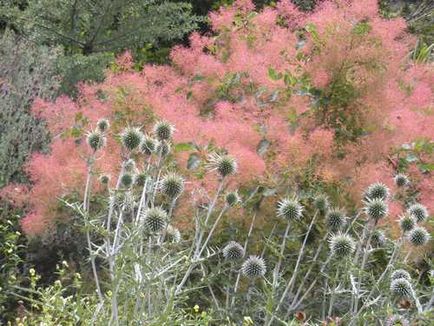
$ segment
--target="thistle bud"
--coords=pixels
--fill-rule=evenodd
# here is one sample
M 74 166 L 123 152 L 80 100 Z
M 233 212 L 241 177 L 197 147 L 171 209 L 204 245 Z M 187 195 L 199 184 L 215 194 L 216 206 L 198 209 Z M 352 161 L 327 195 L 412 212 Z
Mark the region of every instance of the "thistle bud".
M 213 171 L 217 171 L 220 176 L 224 178 L 225 177 L 235 174 L 237 170 L 237 163 L 234 158 L 228 155 L 220 155 L 216 153 L 214 153 L 209 156 L 209 159 L 208 168 Z
M 337 209 L 333 209 L 327 213 L 326 219 L 326 223 L 329 230 L 335 232 L 340 230 L 344 227 L 346 218 L 342 210 Z
M 157 142 L 155 139 L 148 136 L 145 136 L 142 141 L 141 146 L 140 144 L 140 149 L 142 153 L 148 156 L 152 155 L 156 150 L 157 146 Z
M 142 216 L 144 223 L 145 227 L 149 232 L 154 233 L 161 232 L 166 227 L 167 219 L 168 219 L 167 214 L 163 209 L 155 207 L 156 208 L 152 208 L 148 209 L 142 213 L 144 215 Z
M 412 298 L 412 294 L 413 292 L 411 284 L 407 279 L 403 278 L 399 278 L 399 279 L 392 280 L 390 288 L 391 292 L 395 295 L 402 298 Z
M 338 258 L 344 258 L 349 256 L 354 252 L 355 248 L 355 242 L 351 236 L 344 234 L 336 234 L 331 237 L 329 241 L 331 253 Z
M 226 204 L 227 206 L 232 207 L 238 204 L 241 200 L 237 192 L 235 190 L 234 192 L 230 192 L 226 194 L 225 199 Z
M 408 235 L 408 240 L 412 245 L 417 247 L 419 246 L 423 246 L 430 240 L 430 236 L 427 230 L 423 227 L 416 227 L 411 230 Z
M 365 199 L 369 200 L 378 199 L 384 200 L 388 199 L 390 191 L 389 190 L 387 186 L 382 183 L 375 183 L 371 185 L 370 185 L 365 192 Z
M 364 210 L 368 217 L 377 221 L 380 219 L 384 218 L 388 213 L 388 207 L 386 203 L 382 199 L 378 198 L 373 198 L 375 199 L 369 199 L 365 201 L 365 205 Z
M 132 174 L 128 173 L 124 173 L 121 177 L 120 179 L 120 183 L 123 187 L 127 188 L 131 187 L 134 182 L 134 178 Z
M 411 281 L 411 277 L 409 273 L 406 271 L 402 269 L 399 269 L 392 272 L 391 276 L 391 280 L 404 279 L 405 279 L 410 282 Z
M 378 230 L 374 230 L 371 236 L 371 245 L 374 247 L 382 247 L 384 246 L 386 242 L 386 238 L 383 231 Z
M 97 121 L 97 129 L 99 132 L 104 133 L 109 129 L 110 125 L 108 120 L 103 118 Z
M 175 173 L 170 173 L 164 177 L 161 181 L 161 191 L 168 197 L 173 199 L 178 197 L 183 192 L 184 188 L 184 179 L 180 176 Z
M 250 257 L 246 259 L 242 265 L 241 270 L 242 274 L 247 277 L 253 279 L 253 278 L 262 277 L 265 275 L 266 271 L 266 265 L 264 259 L 258 256 L 250 256 Z
M 108 175 L 101 175 L 99 178 L 100 183 L 104 185 L 107 185 L 110 181 L 110 176 Z
M 396 174 L 394 178 L 395 184 L 399 187 L 403 187 L 409 184 L 410 182 L 407 176 L 403 174 Z
M 323 213 L 327 211 L 329 207 L 329 201 L 327 196 L 322 194 L 317 195 L 314 200 L 314 205 L 316 209 Z
M 418 203 L 412 205 L 408 208 L 407 213 L 411 215 L 415 218 L 418 223 L 422 222 L 427 219 L 428 215 L 428 211 L 426 207 Z
M 410 231 L 416 226 L 416 222 L 415 218 L 411 215 L 404 215 L 400 218 L 399 223 L 400 227 L 403 233 Z
M 173 225 L 168 225 L 166 231 L 166 241 L 172 242 L 175 243 L 179 243 L 181 240 L 181 234 L 178 228 L 171 226 Z
M 164 141 L 159 141 L 156 148 L 156 152 L 160 157 L 164 157 L 168 156 L 171 150 L 171 148 L 170 144 Z
M 174 131 L 174 129 L 173 125 L 172 125 L 166 121 L 158 121 L 154 126 L 154 134 L 157 138 L 158 140 L 163 141 L 167 141 L 171 139 Z
M 148 175 L 144 172 L 140 172 L 142 173 L 137 174 L 135 178 L 135 184 L 138 186 L 143 187 L 145 184 L 146 180 L 148 177 Z
M 301 218 L 303 210 L 303 206 L 300 205 L 299 201 L 295 198 L 292 199 L 286 198 L 278 202 L 277 209 L 277 216 L 278 216 L 287 220 L 296 220 Z
M 144 137 L 142 132 L 137 128 L 127 128 L 122 132 L 121 136 L 121 140 L 122 144 L 127 150 L 132 151 L 136 149 L 141 144 L 143 137 Z
M 226 260 L 238 260 L 244 257 L 245 252 L 243 247 L 237 242 L 233 241 L 230 241 L 223 249 L 223 255 Z
M 93 131 L 87 134 L 87 142 L 90 148 L 94 151 L 96 151 L 100 149 L 105 146 L 106 140 L 102 133 L 101 133 L 98 131 Z

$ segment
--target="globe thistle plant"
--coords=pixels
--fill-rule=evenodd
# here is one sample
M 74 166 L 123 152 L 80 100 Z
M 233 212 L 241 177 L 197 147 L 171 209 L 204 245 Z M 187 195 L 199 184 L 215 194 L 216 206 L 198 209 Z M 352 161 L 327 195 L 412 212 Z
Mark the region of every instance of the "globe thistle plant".
M 157 143 L 156 152 L 159 156 L 164 157 L 168 156 L 171 150 L 171 147 L 169 143 L 164 141 L 160 141 Z
M 242 265 L 241 270 L 242 274 L 247 277 L 251 279 L 264 276 L 266 272 L 266 265 L 264 259 L 258 256 L 250 256 L 250 257 L 246 259 Z
M 408 185 L 410 182 L 407 176 L 403 174 L 397 174 L 396 176 L 395 174 L 394 180 L 395 184 L 399 187 L 403 187 Z
M 336 209 L 332 209 L 327 213 L 326 220 L 326 224 L 329 230 L 335 232 L 342 229 L 344 227 L 346 218 L 342 210 Z
M 241 201 L 240 197 L 236 191 L 232 191 L 234 192 L 230 192 L 225 195 L 225 202 L 227 206 L 232 207 L 236 205 Z
M 133 159 L 129 159 L 123 163 L 123 167 L 125 172 L 132 173 L 136 170 L 136 163 Z
M 137 174 L 135 178 L 135 184 L 138 186 L 143 187 L 145 184 L 146 180 L 148 177 L 148 175 L 144 172 L 140 172 L 142 173 Z
M 140 151 L 144 154 L 148 156 L 152 155 L 156 150 L 158 143 L 155 139 L 148 136 L 144 136 L 144 137 L 141 144 L 140 145 Z
M 411 284 L 407 279 L 403 278 L 399 278 L 391 281 L 390 289 L 392 293 L 393 294 L 401 298 L 412 298 L 413 291 L 412 288 Z
M 94 151 L 96 151 L 100 149 L 105 146 L 106 140 L 104 136 L 101 132 L 97 131 L 91 131 L 93 132 L 89 132 L 87 136 L 87 142 L 90 148 Z
M 161 232 L 165 229 L 168 217 L 167 218 L 167 214 L 163 209 L 156 207 L 145 210 L 142 216 L 144 223 L 145 228 L 150 232 L 153 233 Z
M 104 185 L 108 185 L 108 184 L 110 181 L 110 176 L 108 175 L 101 175 L 99 178 L 99 182 Z
M 365 199 L 369 200 L 378 199 L 384 200 L 388 199 L 390 192 L 388 187 L 382 183 L 374 183 L 369 186 L 365 192 Z
M 428 211 L 426 207 L 418 203 L 417 203 L 410 206 L 407 211 L 408 214 L 413 216 L 416 220 L 418 223 L 422 222 L 427 219 L 428 215 Z
M 329 241 L 330 248 L 332 255 L 333 255 L 338 258 L 344 258 L 349 256 L 354 252 L 355 248 L 355 242 L 353 238 L 351 236 L 344 234 L 339 233 L 339 234 L 332 235 Z
M 110 126 L 110 125 L 108 120 L 104 118 L 98 120 L 96 126 L 97 124 L 97 130 L 102 133 L 106 133 Z
M 416 226 L 416 222 L 415 218 L 411 215 L 405 214 L 400 218 L 399 223 L 401 229 L 403 233 L 410 231 Z
M 277 216 L 278 216 L 287 220 L 296 220 L 301 218 L 304 209 L 303 207 L 296 198 L 290 199 L 291 198 L 286 198 L 279 201 L 277 207 Z
M 316 209 L 323 213 L 327 211 L 329 207 L 329 201 L 327 196 L 322 194 L 320 194 L 316 196 L 314 200 L 314 205 Z
M 181 240 L 181 234 L 178 228 L 175 227 L 169 224 L 166 229 L 166 241 L 172 242 L 175 243 L 179 243 Z
M 386 241 L 386 237 L 383 231 L 379 230 L 374 230 L 371 236 L 371 245 L 374 247 L 382 247 L 385 245 Z
M 212 171 L 217 171 L 218 173 L 222 178 L 235 174 L 237 170 L 237 164 L 236 160 L 232 157 L 228 155 L 220 155 L 216 153 L 214 153 L 209 156 L 209 163 L 208 161 L 207 167 Z
M 134 182 L 134 176 L 132 174 L 128 173 L 124 173 L 120 178 L 120 183 L 123 187 L 127 188 L 131 187 Z
M 172 124 L 166 121 L 158 121 L 154 126 L 153 132 L 157 139 L 161 141 L 167 141 L 171 139 L 174 131 L 175 129 Z
M 244 257 L 245 252 L 243 247 L 237 242 L 234 241 L 230 241 L 223 249 L 222 251 L 223 255 L 226 260 L 232 260 L 230 261 L 238 260 Z
M 402 269 L 399 269 L 392 272 L 391 276 L 391 280 L 404 279 L 405 279 L 410 282 L 411 281 L 411 277 L 409 273 L 406 271 Z
M 139 147 L 142 141 L 144 136 L 142 132 L 137 128 L 133 128 L 129 127 L 124 130 L 121 135 L 121 140 L 122 144 L 127 150 L 132 151 Z
M 430 240 L 430 236 L 427 230 L 423 227 L 415 227 L 409 232 L 408 236 L 408 240 L 412 245 L 417 247 L 419 246 L 423 246 Z
M 175 173 L 169 173 L 162 179 L 160 184 L 160 188 L 162 192 L 163 193 L 170 198 L 174 199 L 181 195 L 184 189 L 184 180 L 182 177 Z
M 388 213 L 388 207 L 386 203 L 383 199 L 377 198 L 373 198 L 375 199 L 369 199 L 365 201 L 365 205 L 364 210 L 368 217 L 377 221 L 385 217 Z

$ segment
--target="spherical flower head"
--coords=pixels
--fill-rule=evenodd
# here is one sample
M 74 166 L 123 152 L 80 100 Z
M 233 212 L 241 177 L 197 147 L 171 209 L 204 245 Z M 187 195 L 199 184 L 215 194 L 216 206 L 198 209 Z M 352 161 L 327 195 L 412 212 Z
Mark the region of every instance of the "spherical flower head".
M 316 196 L 314 200 L 314 204 L 315 208 L 321 212 L 326 212 L 329 207 L 329 201 L 327 196 L 322 194 L 320 194 Z
M 398 270 L 393 271 L 391 275 L 391 280 L 404 279 L 405 279 L 410 282 L 411 281 L 411 277 L 409 273 L 406 271 L 402 269 L 398 269 Z
M 110 176 L 108 175 L 101 175 L 99 178 L 100 183 L 104 185 L 107 185 L 110 181 Z
M 124 173 L 121 177 L 120 179 L 120 183 L 123 187 L 127 188 L 131 187 L 134 182 L 134 176 L 132 174 L 128 173 Z
M 266 265 L 264 259 L 258 256 L 250 256 L 250 257 L 246 259 L 242 265 L 241 270 L 242 274 L 247 277 L 253 279 L 258 277 L 262 277 L 265 275 L 266 271 Z
M 236 191 L 232 192 L 230 192 L 225 195 L 225 201 L 226 205 L 230 207 L 234 207 L 236 205 L 241 201 L 240 197 Z
M 369 199 L 365 201 L 365 205 L 364 210 L 368 217 L 377 221 L 385 217 L 388 213 L 388 207 L 386 203 L 383 199 L 377 198 L 373 198 L 375 199 Z
M 287 220 L 296 220 L 301 218 L 304 209 L 303 207 L 296 198 L 290 199 L 291 198 L 286 198 L 279 201 L 277 207 L 277 216 L 278 216 Z
M 407 213 L 411 215 L 415 218 L 418 223 L 422 222 L 428 218 L 428 211 L 426 207 L 418 203 L 412 205 L 408 208 Z
M 147 230 L 152 233 L 157 233 L 162 231 L 166 228 L 167 218 L 168 220 L 167 214 L 163 209 L 156 207 L 155 208 L 151 208 L 144 211 L 143 216 L 144 225 Z
M 158 141 L 148 136 L 144 136 L 144 137 L 140 146 L 140 151 L 144 154 L 148 156 L 152 155 L 156 150 Z
M 416 225 L 416 219 L 411 215 L 406 214 L 402 216 L 399 221 L 400 229 L 401 227 L 402 232 L 407 232 L 412 230 Z
M 209 156 L 209 159 L 208 168 L 213 171 L 217 171 L 218 173 L 222 178 L 235 174 L 237 170 L 237 164 L 236 160 L 232 157 L 228 155 L 222 155 L 215 153 L 214 153 Z
M 105 146 L 106 140 L 104 136 L 101 132 L 97 131 L 91 131 L 93 132 L 89 132 L 87 136 L 87 142 L 90 148 L 94 151 L 96 151 L 100 149 Z
M 102 133 L 104 133 L 109 129 L 110 125 L 109 121 L 107 119 L 103 118 L 97 121 L 97 130 Z
M 345 224 L 345 219 L 346 221 L 345 215 L 342 210 L 336 209 L 331 209 L 327 214 L 326 218 L 326 222 L 328 229 L 334 232 L 335 232 L 342 229 Z
M 386 238 L 384 232 L 380 230 L 374 230 L 371 236 L 371 245 L 374 247 L 382 247 L 384 246 L 386 242 Z
M 399 278 L 399 279 L 392 280 L 390 287 L 391 293 L 401 298 L 412 298 L 412 294 L 413 292 L 411 284 L 407 279 L 403 278 Z
M 415 227 L 409 232 L 408 236 L 408 240 L 412 245 L 417 247 L 422 246 L 424 246 L 430 239 L 430 235 L 427 230 L 423 227 Z
M 375 184 L 371 184 L 365 192 L 365 199 L 371 200 L 374 199 L 379 199 L 384 200 L 388 199 L 390 192 L 387 186 L 382 183 L 373 183 Z
M 335 234 L 330 238 L 329 242 L 331 253 L 337 258 L 343 258 L 348 257 L 354 252 L 355 248 L 355 242 L 351 236 L 344 234 Z
M 174 131 L 175 129 L 169 122 L 165 121 L 158 121 L 154 126 L 153 132 L 157 139 L 161 141 L 167 141 L 171 139 Z
M 131 128 L 129 127 L 124 130 L 121 135 L 121 140 L 122 144 L 127 150 L 132 151 L 139 147 L 141 143 L 144 136 L 142 132 L 137 128 Z
M 222 250 L 224 258 L 231 261 L 238 260 L 244 257 L 245 252 L 243 247 L 237 242 L 233 241 L 230 241 Z
M 123 162 L 123 167 L 125 172 L 131 173 L 135 171 L 136 167 L 136 162 L 132 159 L 128 159 L 127 161 Z
M 398 174 L 394 176 L 394 181 L 396 185 L 396 186 L 401 187 L 407 186 L 410 182 L 407 176 L 403 174 Z
M 164 157 L 165 157 L 169 155 L 171 150 L 171 147 L 169 143 L 164 141 L 159 141 L 156 148 L 156 152 L 159 156 Z
M 181 234 L 178 228 L 175 227 L 171 225 L 168 225 L 166 229 L 166 241 L 175 243 L 179 243 L 181 240 Z
M 146 180 L 148 177 L 148 175 L 144 172 L 140 172 L 142 173 L 137 174 L 135 178 L 135 184 L 138 186 L 143 187 L 145 184 Z
M 170 198 L 176 198 L 180 196 L 184 189 L 184 180 L 182 177 L 175 173 L 168 173 L 161 181 L 160 188 L 162 192 L 163 193 Z

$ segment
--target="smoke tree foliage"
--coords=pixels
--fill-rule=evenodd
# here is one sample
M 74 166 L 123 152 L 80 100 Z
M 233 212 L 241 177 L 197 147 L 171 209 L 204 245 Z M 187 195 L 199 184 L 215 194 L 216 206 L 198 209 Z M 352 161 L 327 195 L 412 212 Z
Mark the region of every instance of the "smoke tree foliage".
M 127 53 L 120 58 L 103 83 L 82 86 L 78 101 L 61 96 L 53 103 L 39 101 L 31 108 L 37 117 L 45 119 L 53 138 L 50 155 L 36 153 L 29 162 L 27 170 L 34 183 L 28 198 L 28 215 L 21 221 L 26 234 L 33 235 L 46 231 L 61 214 L 56 208 L 56 198 L 79 190 L 85 176 L 86 167 L 79 150 L 86 145 L 81 140 L 89 125 L 101 117 L 109 118 L 115 131 L 121 123 L 136 121 L 145 127 L 159 118 L 176 125 L 174 156 L 176 167 L 193 177 L 191 185 L 203 183 L 205 188 L 215 185 L 216 181 L 204 174 L 204 158 L 212 150 L 229 151 L 238 160 L 239 172 L 231 183 L 247 187 L 253 178 L 272 190 L 289 184 L 293 189 L 302 189 L 305 184 L 338 189 L 346 196 L 339 196 L 340 200 L 356 203 L 361 191 L 374 181 L 381 181 L 392 187 L 392 175 L 406 171 L 411 174 L 414 199 L 431 208 L 428 192 L 433 186 L 429 153 L 433 137 L 432 93 L 433 81 L 432 66 L 412 62 L 407 54 L 416 42 L 406 31 L 404 19 L 384 19 L 379 16 L 377 1 L 325 1 L 312 13 L 302 13 L 289 1 L 279 1 L 275 6 L 256 11 L 251 1 L 241 0 L 209 14 L 213 32 L 208 35 L 191 34 L 189 47 L 177 46 L 171 52 L 172 65 L 157 66 L 145 65 L 140 73 L 133 70 L 131 56 Z M 105 159 L 95 162 L 95 169 L 109 171 L 120 161 L 114 141 L 108 141 Z M 395 203 L 391 209 L 393 218 L 401 208 Z

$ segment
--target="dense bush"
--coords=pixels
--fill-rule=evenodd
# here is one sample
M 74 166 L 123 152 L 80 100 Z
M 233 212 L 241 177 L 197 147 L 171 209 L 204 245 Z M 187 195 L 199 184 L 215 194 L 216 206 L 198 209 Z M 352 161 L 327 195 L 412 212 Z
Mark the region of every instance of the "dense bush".
M 389 184 L 394 173 L 408 171 L 414 181 L 412 187 L 414 196 L 410 201 L 418 200 L 431 208 L 427 195 L 432 186 L 430 153 L 432 149 L 432 73 L 428 65 L 416 64 L 409 60 L 407 54 L 414 41 L 405 31 L 405 25 L 402 19 L 386 20 L 378 16 L 378 7 L 374 1 L 364 6 L 356 2 L 338 6 L 332 2 L 324 2 L 317 11 L 310 14 L 301 13 L 288 1 L 279 2 L 275 7 L 255 12 L 250 1 L 238 1 L 234 5 L 209 14 L 215 35 L 203 36 L 194 33 L 190 39 L 191 47 L 175 47 L 171 54 L 173 66 L 145 66 L 142 73 L 133 72 L 131 57 L 127 54 L 120 58 L 103 84 L 83 85 L 78 102 L 61 96 L 55 103 L 39 101 L 33 106 L 33 112 L 46 120 L 54 139 L 50 155 L 35 154 L 28 166 L 34 185 L 31 190 L 29 215 L 23 220 L 23 228 L 30 235 L 46 231 L 55 219 L 61 216 L 55 198 L 78 190 L 84 178 L 86 168 L 80 152 L 85 145 L 81 140 L 89 124 L 104 116 L 110 119 L 115 132 L 120 124 L 134 121 L 146 126 L 159 117 L 177 125 L 176 142 L 181 143 L 174 151 L 177 168 L 194 177 L 192 185 L 204 183 L 203 159 L 210 150 L 229 151 L 237 158 L 241 171 L 232 183 L 247 186 L 254 176 L 271 193 L 289 184 L 293 189 L 303 189 L 307 186 L 327 190 L 342 203 L 357 202 L 358 194 L 375 179 Z M 119 160 L 115 142 L 109 142 L 105 160 L 96 162 L 96 169 L 110 171 Z M 391 215 L 394 220 L 401 208 L 393 202 Z M 206 186 L 214 183 L 207 179 Z

